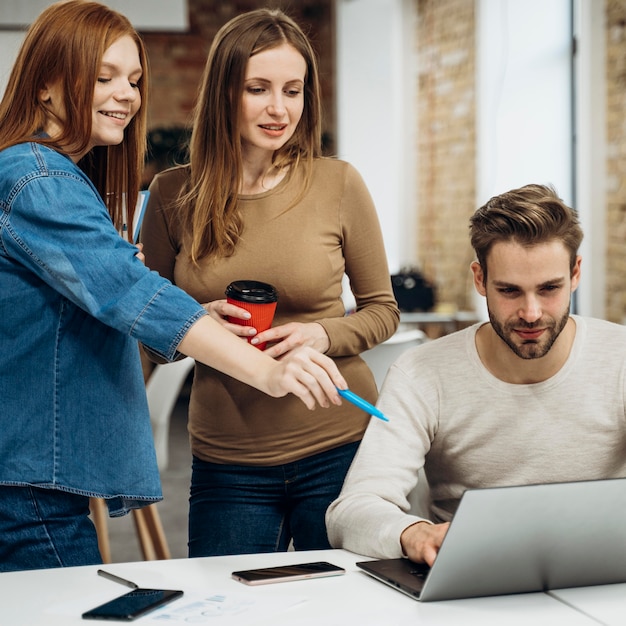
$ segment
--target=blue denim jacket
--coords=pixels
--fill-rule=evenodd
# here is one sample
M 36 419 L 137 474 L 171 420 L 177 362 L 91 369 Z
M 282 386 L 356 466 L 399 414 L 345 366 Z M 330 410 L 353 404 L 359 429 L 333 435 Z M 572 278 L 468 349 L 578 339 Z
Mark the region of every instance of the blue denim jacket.
M 26 143 L 0 151 L 0 404 L 0 484 L 36 486 L 107 498 L 111 515 L 120 515 L 133 508 L 162 498 L 138 349 L 139 340 L 169 361 L 175 357 L 178 344 L 191 325 L 206 313 L 196 301 L 148 268 L 135 256 L 137 249 L 119 236 L 97 191 L 86 176 L 69 158 L 37 143 Z

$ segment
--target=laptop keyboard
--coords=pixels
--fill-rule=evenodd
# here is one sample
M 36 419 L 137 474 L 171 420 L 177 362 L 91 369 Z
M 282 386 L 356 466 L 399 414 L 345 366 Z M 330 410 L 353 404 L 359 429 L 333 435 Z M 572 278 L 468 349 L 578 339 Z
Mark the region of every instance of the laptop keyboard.
M 413 576 L 421 580 L 425 580 L 425 579 L 428 574 L 430 570 L 429 566 L 424 564 L 424 565 L 415 564 L 415 566 L 409 573 Z

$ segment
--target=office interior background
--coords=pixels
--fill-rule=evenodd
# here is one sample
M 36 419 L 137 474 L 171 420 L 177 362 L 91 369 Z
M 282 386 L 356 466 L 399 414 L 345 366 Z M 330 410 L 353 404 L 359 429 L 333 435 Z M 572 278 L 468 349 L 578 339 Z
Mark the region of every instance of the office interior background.
M 417 266 L 436 286 L 437 306 L 449 310 L 480 310 L 484 305 L 474 294 L 468 265 L 473 258 L 466 227 L 471 213 L 493 195 L 532 182 L 554 184 L 563 199 L 578 209 L 586 235 L 583 245 L 583 281 L 573 304 L 577 312 L 622 323 L 626 316 L 626 0 L 110 0 L 106 3 L 128 15 L 145 39 L 153 73 L 149 112 L 151 135 L 166 144 L 170 161 L 179 157 L 171 140 L 187 128 L 208 48 L 217 29 L 236 14 L 263 6 L 282 8 L 305 27 L 320 57 L 324 111 L 323 129 L 327 153 L 349 160 L 360 170 L 377 204 L 392 273 L 404 266 Z M 0 10 L 0 86 L 2 90 L 27 24 L 48 4 L 49 0 L 3 0 Z

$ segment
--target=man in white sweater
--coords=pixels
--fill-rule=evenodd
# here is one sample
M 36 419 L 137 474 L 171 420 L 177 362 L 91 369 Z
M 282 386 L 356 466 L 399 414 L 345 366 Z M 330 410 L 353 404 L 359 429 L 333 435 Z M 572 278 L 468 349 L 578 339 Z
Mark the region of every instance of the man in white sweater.
M 580 280 L 581 262 L 578 250 L 583 234 L 575 214 L 549 187 L 530 185 L 493 198 L 470 218 L 471 241 L 477 260 L 471 264 L 475 288 L 486 300 L 490 320 L 406 351 L 390 368 L 377 405 L 391 419 L 388 423 L 372 419 L 338 499 L 329 507 L 326 518 L 331 545 L 378 558 L 406 557 L 432 565 L 463 492 L 468 488 L 626 477 L 626 327 L 599 320 L 570 315 L 570 299 Z M 408 495 L 416 487 L 419 469 L 425 469 L 432 501 L 430 522 L 409 513 Z

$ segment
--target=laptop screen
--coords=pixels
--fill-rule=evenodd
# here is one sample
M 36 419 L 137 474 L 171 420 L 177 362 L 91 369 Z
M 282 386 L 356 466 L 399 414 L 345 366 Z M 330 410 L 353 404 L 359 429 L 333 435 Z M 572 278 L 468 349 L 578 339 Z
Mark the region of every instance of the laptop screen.
M 626 582 L 626 478 L 517 486 L 469 490 L 464 494 L 432 568 L 425 577 L 422 590 L 410 594 L 424 601 L 507 594 L 621 582 Z M 405 577 L 401 581 L 384 581 L 408 594 Z M 374 562 L 366 562 L 370 571 Z M 398 567 L 411 567 L 409 562 Z M 388 569 L 383 576 L 390 578 Z

